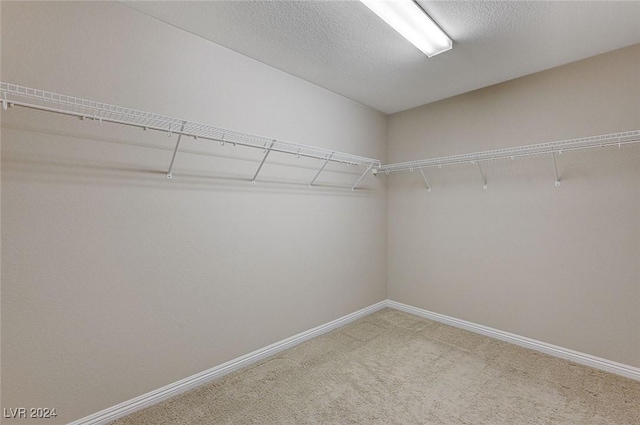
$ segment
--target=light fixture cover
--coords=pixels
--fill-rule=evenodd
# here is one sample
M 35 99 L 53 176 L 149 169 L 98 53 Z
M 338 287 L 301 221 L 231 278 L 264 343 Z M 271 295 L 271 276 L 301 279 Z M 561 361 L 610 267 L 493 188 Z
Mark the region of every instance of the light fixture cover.
M 429 57 L 433 56 L 452 49 L 453 42 L 414 0 L 359 0 L 399 33 L 403 36 Z

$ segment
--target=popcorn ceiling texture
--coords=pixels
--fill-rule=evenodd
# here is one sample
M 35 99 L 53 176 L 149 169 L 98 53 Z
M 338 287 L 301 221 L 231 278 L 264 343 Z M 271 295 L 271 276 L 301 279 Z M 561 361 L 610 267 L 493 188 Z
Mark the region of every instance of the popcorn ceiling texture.
M 114 422 L 111 425 L 214 424 L 462 424 L 489 425 L 537 424 L 616 425 L 640 423 L 640 382 L 624 378 L 391 309 L 385 309 L 281 353 L 262 362 Z
M 156 2 L 127 2 L 129 6 L 197 35 L 386 113 L 396 112 L 640 42 L 640 2 L 430 1 L 420 0 L 422 6 L 455 42 L 453 50 L 429 59 L 358 1 L 272 1 Z

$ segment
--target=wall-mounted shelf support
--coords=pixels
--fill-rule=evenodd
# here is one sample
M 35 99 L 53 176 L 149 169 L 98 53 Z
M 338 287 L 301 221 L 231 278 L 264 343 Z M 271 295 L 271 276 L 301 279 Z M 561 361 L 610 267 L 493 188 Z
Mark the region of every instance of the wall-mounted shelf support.
M 256 181 L 256 179 L 273 147 L 273 146 L 276 141 L 274 139 L 269 146 L 269 147 L 265 149 L 265 153 L 260 163 L 258 168 L 255 173 L 251 181 L 251 183 L 255 185 Z
M 178 135 L 177 141 L 173 152 L 170 164 L 167 174 L 167 178 L 171 179 L 172 177 L 172 170 L 181 139 L 185 124 L 184 121 L 181 127 L 180 132 Z
M 325 160 L 323 164 L 317 173 L 309 184 L 309 186 L 312 186 L 318 177 L 324 169 L 329 162 L 332 156 L 333 156 L 333 151 Z
M 383 172 L 387 174 L 394 172 L 435 167 L 442 168 L 442 166 L 477 163 L 484 183 L 483 189 L 487 189 L 487 178 L 479 162 L 496 160 L 509 158 L 513 160 L 518 157 L 523 157 L 536 155 L 551 154 L 556 178 L 556 186 L 561 185 L 557 167 L 555 155 L 568 151 L 594 148 L 598 147 L 617 146 L 620 150 L 623 145 L 636 143 L 640 142 L 640 130 L 629 131 L 551 142 L 478 152 L 461 154 L 427 159 L 381 165 L 374 171 L 378 173 Z
M 0 90 L 3 110 L 15 106 L 78 117 L 85 121 L 96 121 L 129 126 L 162 132 L 170 136 L 177 134 L 179 139 L 175 146 L 167 177 L 172 178 L 172 169 L 182 136 L 192 137 L 197 140 L 215 141 L 223 145 L 228 143 L 234 146 L 248 147 L 265 150 L 265 155 L 252 181 L 253 184 L 269 153 L 274 152 L 321 160 L 340 164 L 366 167 L 367 171 L 358 179 L 357 185 L 372 167 L 381 165 L 380 160 L 307 145 L 272 139 L 189 121 L 104 103 L 7 83 L 0 82 Z
M 360 182 L 364 177 L 372 168 L 374 166 L 374 162 L 371 162 L 367 168 L 355 183 L 351 189 L 353 191 L 355 190 Z
M 424 181 L 426 185 L 428 193 L 429 192 L 431 192 L 431 188 L 425 175 L 422 169 L 419 169 Z
M 486 190 L 488 187 L 486 174 L 484 173 L 480 163 L 478 160 L 474 161 L 477 165 L 479 169 L 480 174 L 483 182 L 483 190 Z
M 558 173 L 555 155 L 555 152 L 551 152 L 553 166 L 556 179 L 555 182 L 555 186 L 558 187 L 560 186 L 560 181 Z

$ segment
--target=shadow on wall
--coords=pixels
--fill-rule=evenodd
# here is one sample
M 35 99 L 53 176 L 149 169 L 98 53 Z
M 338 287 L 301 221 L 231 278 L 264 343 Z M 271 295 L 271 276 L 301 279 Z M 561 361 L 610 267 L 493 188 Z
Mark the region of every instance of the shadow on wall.
M 97 184 L 115 186 L 133 186 L 179 190 L 256 191 L 271 193 L 294 193 L 302 195 L 372 196 L 376 191 L 364 181 L 355 191 L 351 191 L 352 186 L 365 169 L 339 164 L 329 164 L 311 188 L 308 184 L 322 165 L 322 161 L 305 158 L 291 160 L 290 156 L 274 153 L 269 157 L 255 185 L 251 185 L 251 180 L 262 158 L 262 151 L 240 147 L 238 151 L 246 155 L 237 155 L 202 149 L 217 144 L 206 142 L 194 147 L 192 141 L 182 142 L 176 161 L 180 163 L 180 169 L 174 168 L 174 179 L 167 180 L 167 171 L 176 139 L 169 139 L 156 132 L 150 132 L 160 142 L 133 141 L 128 138 L 108 138 L 94 134 L 54 130 L 24 125 L 3 125 L 3 129 L 18 134 L 29 134 L 30 149 L 3 149 L 2 157 L 3 179 L 9 180 L 18 175 L 24 180 L 63 184 Z M 100 148 L 90 152 L 96 143 L 106 146 L 105 151 L 113 152 L 112 147 L 120 146 L 127 152 L 114 156 L 103 153 Z M 52 150 L 48 139 L 55 139 L 55 143 L 75 145 L 61 150 Z M 126 155 L 130 148 L 144 148 L 147 152 L 141 156 Z M 79 158 L 77 146 L 83 146 L 83 155 Z M 211 158 L 219 159 L 218 163 L 211 163 Z
M 558 175 L 562 187 L 566 183 L 580 182 L 586 180 L 607 178 L 619 175 L 626 176 L 631 179 L 636 179 L 635 174 L 640 163 L 640 143 L 622 145 L 621 148 L 611 146 L 607 147 L 565 152 L 561 155 L 556 155 Z M 550 154 L 517 158 L 482 162 L 482 172 L 488 183 L 488 191 L 514 187 L 522 189 L 543 185 L 554 187 L 555 179 L 554 167 Z M 434 167 L 422 169 L 432 189 L 431 196 L 443 191 L 476 190 L 482 191 L 483 179 L 477 164 L 460 164 L 440 168 Z M 399 172 L 390 174 L 397 184 L 406 189 L 420 190 L 427 188 L 420 173 L 414 169 L 414 172 Z

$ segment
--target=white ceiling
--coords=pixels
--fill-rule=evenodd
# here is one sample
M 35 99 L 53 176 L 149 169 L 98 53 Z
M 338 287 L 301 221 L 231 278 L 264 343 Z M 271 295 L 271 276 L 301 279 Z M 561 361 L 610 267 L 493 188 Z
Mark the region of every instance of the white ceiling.
M 429 59 L 358 1 L 294 1 L 124 2 L 129 6 L 163 21 L 386 113 L 392 113 L 640 42 L 640 1 L 596 1 L 417 1 L 454 41 L 454 49 Z

